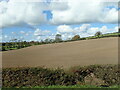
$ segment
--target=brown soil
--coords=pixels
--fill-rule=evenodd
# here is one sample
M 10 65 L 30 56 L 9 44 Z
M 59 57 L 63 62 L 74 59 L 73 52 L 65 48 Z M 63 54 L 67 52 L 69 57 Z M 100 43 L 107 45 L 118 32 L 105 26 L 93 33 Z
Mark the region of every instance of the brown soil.
M 17 50 L 8 51 L 2 52 L 2 66 L 5 67 L 32 67 L 43 66 L 53 68 L 61 67 L 66 68 L 72 67 L 77 65 L 81 65 L 81 66 L 85 65 L 102 64 L 117 64 L 118 62 L 118 38 L 116 37 L 112 38 L 106 38 L 100 39 L 88 40 L 69 42 L 59 43 L 53 44 L 41 45 L 33 46 Z

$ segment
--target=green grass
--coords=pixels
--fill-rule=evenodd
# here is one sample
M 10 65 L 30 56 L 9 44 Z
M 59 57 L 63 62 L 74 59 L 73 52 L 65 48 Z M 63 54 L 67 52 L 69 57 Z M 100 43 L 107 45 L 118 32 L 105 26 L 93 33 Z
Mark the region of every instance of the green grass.
M 98 38 L 98 36 L 94 36 L 86 37 L 86 39 L 95 39 L 108 37 L 114 37 L 120 35 L 120 33 L 107 33 L 109 34 L 104 34 L 99 36 Z

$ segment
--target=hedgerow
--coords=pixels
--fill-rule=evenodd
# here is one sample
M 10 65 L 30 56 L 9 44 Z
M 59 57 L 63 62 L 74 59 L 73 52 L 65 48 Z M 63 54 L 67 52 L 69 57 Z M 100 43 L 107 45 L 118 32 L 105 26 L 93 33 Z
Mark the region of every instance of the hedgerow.
M 66 71 L 62 69 L 51 69 L 39 67 L 29 68 L 4 68 L 2 74 L 3 87 L 28 87 L 43 86 L 47 86 L 58 85 L 67 86 L 80 84 L 81 85 L 86 85 L 85 81 L 85 77 L 90 75 L 92 73 L 98 78 L 104 81 L 106 83 L 104 84 L 110 86 L 114 85 L 118 85 L 120 83 L 118 77 L 120 72 L 118 68 L 118 65 L 93 65 L 91 66 L 79 67 L 75 67 L 68 70 L 70 71 Z

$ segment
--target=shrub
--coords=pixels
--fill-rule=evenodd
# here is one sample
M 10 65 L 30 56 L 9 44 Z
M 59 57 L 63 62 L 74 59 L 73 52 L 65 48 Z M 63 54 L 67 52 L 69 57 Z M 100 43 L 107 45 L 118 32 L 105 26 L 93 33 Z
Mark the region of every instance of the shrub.
M 79 40 L 80 38 L 80 36 L 79 35 L 75 35 L 72 39 L 73 40 Z
M 99 31 L 95 33 L 95 37 L 96 36 L 99 38 L 102 34 L 103 33 Z
M 42 68 L 16 68 L 12 69 L 8 68 L 10 69 L 4 69 L 2 75 L 3 73 L 3 87 L 20 87 L 24 86 L 28 87 L 39 86 L 57 85 L 74 85 L 76 84 L 73 76 L 71 75 L 66 74 L 63 70 L 59 69 L 53 70 Z
M 119 77 L 120 69 L 119 71 L 118 65 L 90 65 L 92 66 L 80 67 L 79 67 L 71 69 L 73 73 L 74 73 L 76 78 L 78 79 L 76 80 L 82 81 L 80 80 L 84 81 L 84 79 L 88 74 L 89 76 L 91 72 L 92 73 L 96 76 L 96 78 L 102 79 L 100 80 L 104 80 L 104 82 L 108 85 L 116 85 L 120 84 Z
M 117 85 L 120 84 L 119 77 L 120 70 L 118 70 L 118 66 L 116 65 L 90 65 L 92 66 L 79 67 L 75 67 L 70 69 L 69 72 L 61 69 L 55 69 L 55 70 L 44 68 L 39 67 L 33 68 L 9 68 L 3 69 L 2 75 L 3 87 L 31 87 L 40 86 L 63 85 L 67 86 L 70 85 L 82 84 L 86 84 L 84 80 L 85 80 L 85 77 L 91 75 L 92 72 L 96 78 L 100 79 L 105 82 L 105 84 L 109 86 L 113 85 Z

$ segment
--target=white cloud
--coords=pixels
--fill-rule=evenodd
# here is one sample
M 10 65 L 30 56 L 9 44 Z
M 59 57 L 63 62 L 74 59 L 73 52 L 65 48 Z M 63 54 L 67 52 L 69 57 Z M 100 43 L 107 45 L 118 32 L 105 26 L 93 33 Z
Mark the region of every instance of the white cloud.
M 117 23 L 118 21 L 118 11 L 114 8 L 105 10 L 105 7 L 109 6 L 107 5 L 113 6 L 111 5 L 116 6 L 117 1 L 116 3 L 109 3 L 108 5 L 108 2 L 104 2 L 101 0 L 85 0 L 85 2 L 82 1 L 84 0 L 68 0 L 66 4 L 61 5 L 61 8 L 65 7 L 63 8 L 65 9 L 61 10 L 59 5 L 59 9 L 55 10 L 57 9 L 55 9 L 52 10 L 53 18 L 51 19 L 51 23 L 54 24 L 75 24 L 86 23 L 90 23 L 94 22 L 94 23 L 98 22 L 105 23 Z M 54 3 L 55 2 L 51 3 L 54 4 Z M 67 6 L 67 10 L 66 8 Z M 54 7 L 55 8 L 55 5 Z M 57 5 L 56 7 L 57 8 Z
M 21 34 L 24 36 L 28 36 L 33 32 L 30 31 L 26 32 L 24 31 L 20 31 L 20 35 Z
M 96 32 L 101 31 L 102 33 L 103 34 L 115 32 L 118 32 L 118 26 L 117 26 L 113 28 L 108 28 L 107 26 L 97 27 L 93 27 L 89 24 L 84 24 L 79 27 L 77 27 L 73 28 L 68 25 L 61 25 L 57 27 L 57 33 L 58 31 L 60 35 L 61 34 L 63 39 L 66 39 L 71 38 L 75 35 L 80 35 L 82 37 L 94 36 Z M 66 29 L 67 28 L 69 29 Z
M 55 39 L 56 34 L 58 33 L 54 34 L 56 33 L 53 33 L 47 37 L 50 39 Z
M 50 4 L 49 7 L 50 10 L 58 10 L 63 11 L 67 9 L 68 9 L 69 6 L 67 4 L 69 3 L 65 2 L 56 1 L 56 2 Z M 51 2 L 53 2 L 52 0 Z
M 81 33 L 86 33 L 86 31 L 92 26 L 89 24 L 84 24 L 79 27 L 75 27 L 73 31 L 74 34 L 80 33 L 83 32 Z
M 24 34 L 27 36 L 30 34 L 28 33 Z
M 13 26 L 29 24 L 30 25 L 37 25 L 49 22 L 48 20 L 47 22 L 47 16 L 44 14 L 43 13 L 44 10 L 51 10 L 52 16 L 52 20 L 51 18 L 50 23 L 55 24 L 72 24 L 89 23 L 94 23 L 98 22 L 105 23 L 118 23 L 118 12 L 116 8 L 117 6 L 117 2 L 110 3 L 106 2 L 103 0 L 84 0 L 84 3 L 83 0 L 67 0 L 60 2 L 60 0 L 57 0 L 57 2 L 53 0 L 50 1 L 52 1 L 49 5 L 45 3 L 39 2 L 28 2 L 27 0 L 17 1 L 16 3 L 16 0 L 9 0 L 8 2 L 3 0 L 3 1 L 0 2 L 0 28 L 2 27 L 6 27 Z M 104 7 L 114 6 L 116 6 L 111 9 L 106 8 Z
M 107 22 L 112 23 L 118 23 L 118 10 L 117 10 L 114 8 L 110 9 L 107 9 L 104 14 L 103 16 L 105 17 L 102 19 L 101 18 L 101 22 L 109 23 Z
M 118 28 L 120 27 L 116 26 L 114 29 L 114 32 L 118 32 Z
M 60 33 L 68 33 L 73 32 L 72 28 L 70 26 L 66 25 L 61 25 L 57 27 L 57 31 Z
M 72 37 L 75 35 L 71 34 L 65 33 L 63 35 L 62 33 L 62 38 L 63 40 L 67 40 L 72 39 Z
M 24 40 L 24 37 L 22 36 L 20 36 L 20 40 Z
M 4 38 L 8 38 L 7 34 L 6 36 L 5 34 Z
M 20 31 L 21 34 L 25 34 L 25 32 L 24 31 Z
M 44 23 L 46 21 L 46 17 L 44 13 L 43 15 L 43 10 L 45 9 L 45 5 L 43 3 L 25 2 L 14 2 L 14 0 L 9 0 L 8 2 L 4 1 L 1 1 L 0 4 L 0 22 L 3 22 L 1 23 L 0 23 L 0 27 L 6 27 L 11 26 L 22 25 L 26 24 L 33 25 Z
M 85 32 L 80 32 L 81 36 L 85 37 L 83 36 L 87 37 L 88 36 L 94 36 L 96 32 L 100 31 L 101 33 L 102 31 L 102 34 L 110 33 L 119 31 L 117 29 L 117 27 L 113 28 L 108 28 L 107 26 L 97 27 L 91 27 L 91 25 L 88 29 L 87 28 Z
M 45 36 L 49 34 L 51 32 L 48 30 L 44 30 L 36 29 L 34 33 L 35 36 Z
M 17 35 L 17 33 L 15 32 L 10 32 L 14 35 Z
M 39 37 L 38 35 L 37 40 L 41 40 L 42 39 L 40 35 Z
M 10 39 L 11 38 L 7 35 L 2 35 L 0 38 L 0 42 L 5 41 L 9 41 Z

